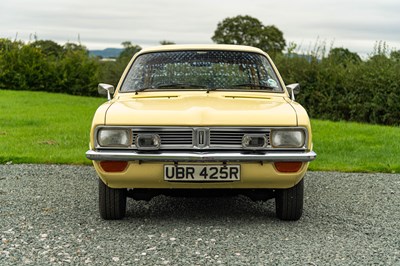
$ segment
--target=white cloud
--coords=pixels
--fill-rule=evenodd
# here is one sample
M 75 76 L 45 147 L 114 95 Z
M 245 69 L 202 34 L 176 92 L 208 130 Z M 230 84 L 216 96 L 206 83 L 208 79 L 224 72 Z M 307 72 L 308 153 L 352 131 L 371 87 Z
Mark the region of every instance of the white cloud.
M 204 0 L 200 1 L 180 0 L 112 1 L 104 0 L 0 0 L 0 38 L 14 38 L 18 32 L 18 39 L 28 40 L 35 32 L 40 39 L 50 39 L 63 43 L 69 41 L 77 41 L 79 34 L 83 44 L 92 49 L 119 47 L 121 42 L 128 40 L 145 47 L 158 44 L 160 40 L 169 40 L 179 43 L 211 43 L 211 38 L 218 22 L 225 18 L 240 15 L 249 15 L 257 18 L 266 25 L 274 25 L 283 31 L 285 39 L 289 42 L 293 41 L 304 46 L 313 46 L 318 38 L 336 46 L 342 46 L 356 52 L 363 53 L 372 52 L 374 43 L 381 40 L 387 42 L 390 47 L 400 48 L 400 16 L 396 13 L 400 8 L 400 2 L 393 0 L 374 1 L 370 0 L 355 0 L 351 1 L 337 0 L 319 1 L 315 0 L 297 1 L 282 0 L 278 1 L 254 0 L 243 1 L 239 0 Z

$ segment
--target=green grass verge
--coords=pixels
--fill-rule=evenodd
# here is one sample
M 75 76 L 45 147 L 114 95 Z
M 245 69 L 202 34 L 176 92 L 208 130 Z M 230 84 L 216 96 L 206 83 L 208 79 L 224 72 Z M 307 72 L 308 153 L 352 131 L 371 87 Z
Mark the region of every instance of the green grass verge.
M 357 172 L 377 172 L 400 173 L 400 162 L 399 158 L 400 152 L 400 146 L 399 142 L 400 136 L 400 127 L 394 127 L 384 126 L 346 122 L 336 122 L 316 120 L 312 120 L 314 150 L 318 154 L 316 160 L 310 164 L 310 170 L 334 171 Z
M 91 164 L 85 157 L 85 153 L 88 148 L 90 126 L 93 115 L 98 106 L 106 100 L 99 98 L 82 97 L 41 92 L 12 91 L 0 90 L 0 163 L 5 163 L 11 161 L 15 163 L 45 163 L 68 164 Z M 310 164 L 310 170 L 358 172 L 379 172 L 400 173 L 400 163 L 398 159 L 400 152 L 400 128 L 345 122 L 336 122 L 312 120 L 314 149 L 318 154 L 317 159 Z
M 47 163 L 70 164 L 89 164 L 90 162 L 85 157 L 85 153 L 88 148 L 90 126 L 93 115 L 98 106 L 106 100 L 99 98 L 81 97 L 59 94 L 40 92 L 12 91 L 0 90 L 0 163 L 5 163 L 11 161 L 14 163 Z

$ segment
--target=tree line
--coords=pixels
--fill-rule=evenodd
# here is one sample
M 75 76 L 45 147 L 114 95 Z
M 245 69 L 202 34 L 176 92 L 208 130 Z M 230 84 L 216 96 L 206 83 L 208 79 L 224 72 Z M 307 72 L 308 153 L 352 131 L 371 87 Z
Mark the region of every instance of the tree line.
M 257 47 L 269 53 L 277 66 L 286 84 L 297 82 L 301 84 L 302 90 L 297 99 L 307 110 L 312 118 L 353 121 L 391 125 L 400 125 L 400 51 L 390 51 L 383 42 L 378 43 L 369 57 L 363 61 L 358 55 L 345 48 L 331 48 L 328 52 L 324 44 L 305 55 L 295 53 L 296 45 L 292 43 L 287 45 L 282 32 L 273 25 L 265 26 L 258 19 L 248 16 L 238 16 L 225 19 L 219 23 L 211 39 L 216 43 L 251 45 Z M 142 48 L 128 41 L 121 43 L 124 49 L 115 61 L 104 61 L 90 56 L 85 46 L 74 43 L 59 44 L 50 40 L 37 40 L 27 43 L 18 40 L 0 39 L 0 89 L 46 91 L 91 96 L 97 96 L 97 83 L 102 82 L 116 85 L 130 58 Z M 160 44 L 174 44 L 169 41 L 161 41 Z
M 80 44 L 68 43 L 62 46 L 50 40 L 38 40 L 27 44 L 21 41 L 12 41 L 8 39 L 0 39 L 0 89 L 21 90 L 33 90 L 65 93 L 77 95 L 94 95 L 94 88 L 99 79 L 99 65 L 97 60 L 89 57 L 86 48 Z
M 351 52 L 345 48 L 332 48 L 325 57 L 307 56 L 307 57 L 289 54 L 276 56 L 275 61 L 286 84 L 297 82 L 301 84 L 301 91 L 296 100 L 306 108 L 311 117 L 336 121 L 343 120 L 388 125 L 400 125 L 400 51 L 389 52 L 385 49 L 376 49 L 367 60 L 361 60 L 358 55 Z

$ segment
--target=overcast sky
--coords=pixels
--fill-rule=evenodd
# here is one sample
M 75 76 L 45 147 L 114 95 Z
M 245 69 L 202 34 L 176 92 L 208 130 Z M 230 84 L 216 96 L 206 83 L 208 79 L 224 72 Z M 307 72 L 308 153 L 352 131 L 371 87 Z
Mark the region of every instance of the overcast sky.
M 304 1 L 274 0 L 248 0 L 244 1 L 232 0 L 125 0 L 0 0 L 0 38 L 16 39 L 27 41 L 35 34 L 41 39 L 50 39 L 63 44 L 68 41 L 77 43 L 79 35 L 81 43 L 90 49 L 101 49 L 109 47 L 121 47 L 121 42 L 130 41 L 143 47 L 157 45 L 162 40 L 169 40 L 179 44 L 198 43 L 203 44 L 212 43 L 211 38 L 219 22 L 225 18 L 240 15 L 249 15 L 258 19 L 265 25 L 274 25 L 281 30 L 287 43 L 294 42 L 304 51 L 312 50 L 316 44 L 326 43 L 327 47 L 343 47 L 363 55 L 371 54 L 377 41 L 385 41 L 389 49 L 400 49 L 400 0 L 308 0 Z

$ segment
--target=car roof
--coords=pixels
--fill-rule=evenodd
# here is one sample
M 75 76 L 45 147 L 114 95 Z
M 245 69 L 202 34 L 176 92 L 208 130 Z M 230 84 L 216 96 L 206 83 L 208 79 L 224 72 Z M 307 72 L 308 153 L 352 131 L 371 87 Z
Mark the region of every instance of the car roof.
M 266 54 L 261 49 L 249 46 L 240 45 L 218 44 L 192 44 L 188 45 L 165 45 L 146 48 L 142 49 L 138 54 L 148 53 L 155 52 L 171 51 L 196 50 L 223 50 L 236 51 L 249 52 Z

